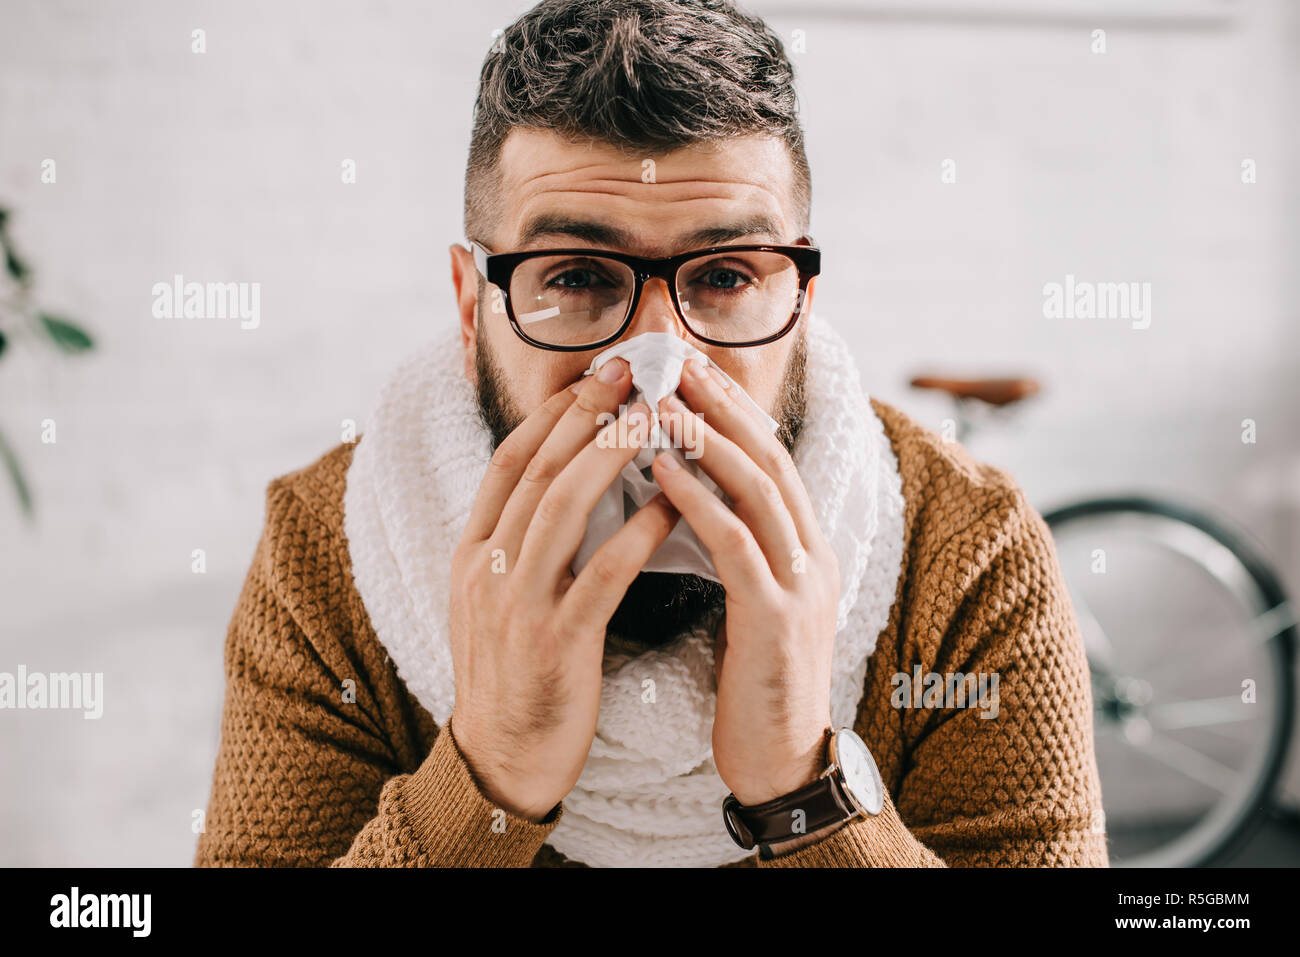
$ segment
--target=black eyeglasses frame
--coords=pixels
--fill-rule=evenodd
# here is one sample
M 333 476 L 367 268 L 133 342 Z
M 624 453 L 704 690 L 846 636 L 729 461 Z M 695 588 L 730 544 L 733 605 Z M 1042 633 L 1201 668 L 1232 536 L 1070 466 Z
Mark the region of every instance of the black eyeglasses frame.
M 635 315 L 644 284 L 652 278 L 662 278 L 668 287 L 674 307 L 685 328 L 696 338 L 711 345 L 728 348 L 745 348 L 767 344 L 786 336 L 794 327 L 803 312 L 809 281 L 820 274 L 820 248 L 812 245 L 794 244 L 742 244 L 705 247 L 662 258 L 647 258 L 605 249 L 572 247 L 492 253 L 479 243 L 467 240 L 479 272 L 500 290 L 508 319 L 515 333 L 528 344 L 547 351 L 575 352 L 599 349 L 615 343 L 626 331 Z M 572 255 L 601 257 L 623 263 L 632 269 L 635 283 L 627 313 L 615 333 L 595 343 L 576 345 L 557 345 L 539 341 L 526 334 L 516 318 L 510 299 L 509 284 L 516 268 L 530 258 Z M 799 288 L 791 316 L 781 329 L 759 340 L 740 342 L 721 341 L 702 335 L 692 328 L 681 307 L 676 287 L 676 277 L 681 266 L 692 259 L 729 252 L 774 252 L 783 254 L 792 260 L 799 274 Z

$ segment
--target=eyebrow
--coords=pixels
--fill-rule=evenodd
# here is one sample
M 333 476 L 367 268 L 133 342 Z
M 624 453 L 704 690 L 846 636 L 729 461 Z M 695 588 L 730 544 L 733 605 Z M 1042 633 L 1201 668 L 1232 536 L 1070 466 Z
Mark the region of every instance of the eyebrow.
M 521 248 L 544 236 L 568 236 L 594 245 L 625 249 L 633 248 L 636 244 L 631 234 L 623 228 L 595 221 L 578 219 L 562 214 L 541 214 L 529 220 L 524 227 L 519 241 Z M 781 243 L 778 223 L 765 214 L 757 214 L 740 221 L 704 228 L 679 238 L 680 248 L 693 248 L 719 245 L 748 236 L 767 236 L 774 243 Z

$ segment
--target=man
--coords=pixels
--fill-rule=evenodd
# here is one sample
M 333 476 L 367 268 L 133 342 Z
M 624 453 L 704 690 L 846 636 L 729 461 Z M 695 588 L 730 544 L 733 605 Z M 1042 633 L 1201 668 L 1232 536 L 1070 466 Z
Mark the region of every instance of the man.
M 265 531 L 229 631 L 221 747 L 198 865 L 521 866 L 656 864 L 774 866 L 1107 865 L 1086 662 L 1047 530 L 1011 479 L 863 393 L 843 342 L 811 311 L 819 262 L 807 233 L 811 190 L 789 65 L 775 35 L 724 0 L 547 0 L 507 29 L 483 65 L 466 181 L 466 245 L 450 248 L 459 327 L 395 375 L 362 439 L 270 484 Z M 656 409 L 633 399 L 633 363 L 609 358 L 584 377 L 609 346 L 680 342 L 691 356 Z M 611 487 L 620 525 L 578 567 L 575 560 Z M 671 536 L 698 543 L 707 563 L 649 571 Z M 639 469 L 655 417 L 693 458 L 661 452 Z M 658 495 L 623 513 L 623 482 L 654 482 Z

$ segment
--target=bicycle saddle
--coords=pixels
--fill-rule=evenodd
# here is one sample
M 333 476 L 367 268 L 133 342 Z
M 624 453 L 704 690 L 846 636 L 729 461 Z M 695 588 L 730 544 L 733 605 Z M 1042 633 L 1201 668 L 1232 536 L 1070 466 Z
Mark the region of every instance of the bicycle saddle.
M 1005 406 L 1037 393 L 1040 389 L 1038 381 L 1030 378 L 957 379 L 935 376 L 916 376 L 909 383 L 913 388 L 938 390 L 957 398 L 974 398 L 994 406 Z

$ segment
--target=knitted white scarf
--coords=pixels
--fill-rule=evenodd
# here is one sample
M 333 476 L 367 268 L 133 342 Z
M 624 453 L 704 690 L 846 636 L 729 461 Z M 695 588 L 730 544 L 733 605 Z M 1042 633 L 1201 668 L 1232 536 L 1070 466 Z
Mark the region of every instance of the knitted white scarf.
M 387 385 L 354 453 L 345 494 L 345 527 L 356 585 L 374 629 L 405 684 L 441 727 L 446 724 L 454 704 L 454 677 L 447 630 L 451 554 L 464 527 L 491 454 L 491 436 L 481 420 L 472 386 L 465 378 L 458 329 L 453 328 L 401 366 Z M 578 783 L 564 801 L 562 819 L 547 841 L 568 858 L 594 866 L 719 866 L 751 855 L 731 841 L 723 826 L 721 805 L 729 790 L 717 773 L 710 749 L 716 692 L 712 631 L 702 628 L 637 656 L 607 652 L 596 736 Z M 888 618 L 901 568 L 903 507 L 897 461 L 881 424 L 862 389 L 848 347 L 825 321 L 809 316 L 806 384 L 807 412 L 794 458 L 823 530 L 838 557 L 841 581 L 830 716 L 836 726 L 854 725 L 869 657 Z

